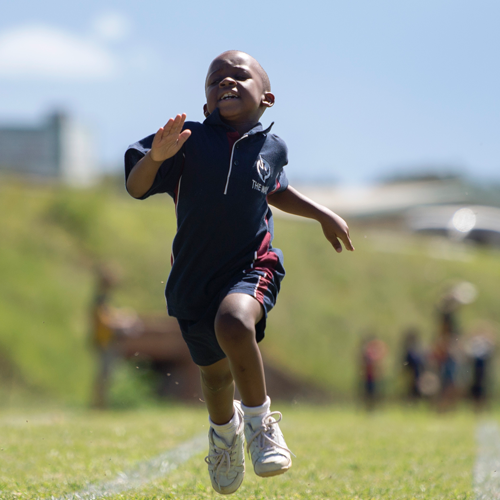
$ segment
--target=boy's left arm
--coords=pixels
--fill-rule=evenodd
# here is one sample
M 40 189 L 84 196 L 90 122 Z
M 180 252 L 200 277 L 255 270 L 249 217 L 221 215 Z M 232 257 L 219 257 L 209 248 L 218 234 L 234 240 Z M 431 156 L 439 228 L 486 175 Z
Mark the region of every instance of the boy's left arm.
M 267 199 L 269 204 L 287 213 L 317 220 L 321 225 L 325 236 L 339 254 L 342 250 L 342 246 L 339 240 L 341 240 L 347 250 L 352 251 L 354 250 L 349 234 L 349 229 L 345 221 L 339 216 L 327 208 L 311 200 L 289 185 L 286 190 L 268 195 Z

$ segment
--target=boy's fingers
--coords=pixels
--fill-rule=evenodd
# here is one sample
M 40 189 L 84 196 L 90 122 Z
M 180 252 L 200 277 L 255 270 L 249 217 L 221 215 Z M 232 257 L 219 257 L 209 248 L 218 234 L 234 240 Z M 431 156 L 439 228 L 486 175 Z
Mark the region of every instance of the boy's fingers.
M 178 136 L 181 132 L 183 127 L 186 115 L 184 114 L 182 115 L 178 114 L 173 121 L 171 127 L 168 132 L 169 136 L 175 137 L 175 141 L 179 140 L 178 139 Z
M 185 129 L 179 136 L 177 142 L 179 148 L 182 147 L 182 146 L 190 136 L 191 135 L 191 131 L 189 129 Z
M 174 119 L 172 118 L 170 118 L 163 128 L 163 133 L 162 138 L 168 136 L 172 128 L 174 123 Z
M 186 116 L 185 114 L 178 114 L 175 119 L 174 121 L 173 130 L 176 132 L 178 132 L 182 129 Z
M 342 242 L 343 240 L 346 249 L 352 251 L 354 251 L 354 248 L 351 240 L 348 234 L 343 237 L 342 238 Z
M 169 129 L 173 128 L 175 124 L 175 118 L 170 118 L 164 128 L 165 128 L 169 127 L 167 128 Z
M 181 142 L 181 137 L 183 133 L 182 129 L 185 121 L 186 116 L 187 115 L 183 113 L 182 115 L 177 115 L 173 126 L 171 132 L 172 136 L 174 136 L 176 142 Z M 188 138 L 191 132 L 189 131 L 188 135 L 182 140 L 182 144 Z
M 171 122 L 169 119 L 169 126 L 168 133 L 170 134 L 175 133 L 176 130 L 178 126 L 179 119 L 179 115 L 178 114 L 175 118 L 171 118 Z
M 334 248 L 338 253 L 342 252 L 342 246 L 340 242 L 337 238 L 332 239 L 334 240 L 330 240 L 332 245 Z
M 157 146 L 161 141 L 163 136 L 164 128 L 162 127 L 160 127 L 156 133 L 154 138 L 153 141 L 153 145 Z
M 340 228 L 340 229 L 337 233 L 337 237 L 343 242 L 346 249 L 350 251 L 354 251 L 354 248 L 351 241 L 348 227 L 345 223 L 345 220 L 342 228 L 342 224 Z

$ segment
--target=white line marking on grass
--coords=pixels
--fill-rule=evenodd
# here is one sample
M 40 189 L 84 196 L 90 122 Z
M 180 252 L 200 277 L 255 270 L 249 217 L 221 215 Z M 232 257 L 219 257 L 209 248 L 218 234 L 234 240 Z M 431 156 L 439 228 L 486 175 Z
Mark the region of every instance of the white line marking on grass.
M 206 434 L 201 434 L 181 444 L 176 447 L 161 454 L 148 461 L 140 462 L 127 472 L 120 472 L 117 477 L 113 480 L 96 485 L 88 485 L 86 489 L 66 495 L 57 499 L 52 496 L 51 500 L 91 500 L 122 492 L 128 490 L 137 488 L 158 478 L 163 477 L 174 470 L 181 464 L 187 461 L 193 456 L 201 451 L 206 443 Z
M 474 491 L 476 495 L 476 500 L 493 500 L 500 499 L 500 434 L 497 424 L 492 422 L 484 422 L 479 424 L 476 432 L 476 436 L 478 444 L 478 453 L 474 470 Z

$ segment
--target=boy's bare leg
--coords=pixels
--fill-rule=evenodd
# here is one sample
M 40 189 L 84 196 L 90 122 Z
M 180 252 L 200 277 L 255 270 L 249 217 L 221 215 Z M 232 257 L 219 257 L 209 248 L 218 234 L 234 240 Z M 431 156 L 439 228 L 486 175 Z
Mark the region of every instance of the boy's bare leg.
M 267 399 L 264 370 L 261 354 L 256 339 L 255 326 L 263 316 L 263 309 L 260 303 L 250 295 L 239 293 L 234 293 L 225 297 L 220 306 L 215 321 L 216 336 L 220 346 L 226 355 L 233 378 L 238 388 L 245 406 L 254 407 L 262 405 Z
M 221 425 L 227 423 L 233 417 L 234 411 L 233 401 L 234 399 L 234 383 L 229 364 L 228 359 L 226 358 L 208 366 L 200 366 L 201 380 L 201 385 L 208 412 L 213 423 Z

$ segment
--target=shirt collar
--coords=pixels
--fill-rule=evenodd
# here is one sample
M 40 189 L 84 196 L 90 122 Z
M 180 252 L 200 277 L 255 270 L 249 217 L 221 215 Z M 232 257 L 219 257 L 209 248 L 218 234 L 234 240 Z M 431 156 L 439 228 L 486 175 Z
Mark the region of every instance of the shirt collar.
M 222 126 L 229 130 L 235 130 L 231 126 L 227 124 L 222 120 L 220 116 L 220 112 L 217 107 L 204 121 L 203 123 L 207 125 L 216 126 Z M 244 135 L 253 135 L 259 133 L 265 134 L 269 132 L 274 124 L 274 121 L 268 128 L 264 130 L 262 125 L 259 121 L 252 129 Z

